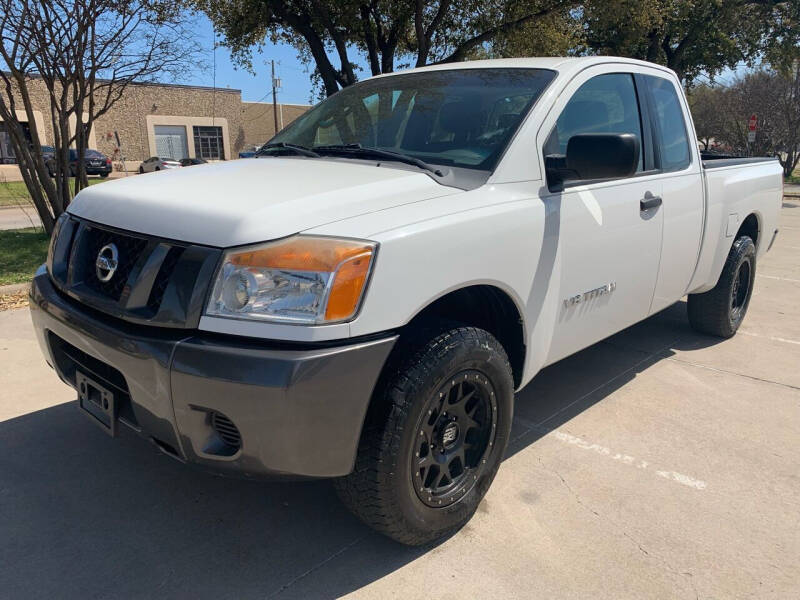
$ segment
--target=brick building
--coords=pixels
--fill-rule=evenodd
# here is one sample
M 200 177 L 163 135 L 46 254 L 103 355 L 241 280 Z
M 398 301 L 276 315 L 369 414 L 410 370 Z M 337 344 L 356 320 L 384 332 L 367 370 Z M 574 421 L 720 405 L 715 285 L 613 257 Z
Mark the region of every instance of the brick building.
M 242 125 L 245 137 L 245 146 L 250 147 L 260 144 L 274 136 L 275 130 L 272 102 L 243 102 Z M 311 106 L 292 104 L 278 104 L 277 111 L 278 130 L 282 129 L 308 110 Z
M 239 152 L 264 142 L 275 134 L 272 103 L 242 102 L 241 90 L 196 86 L 161 84 L 135 84 L 130 86 L 107 114 L 97 120 L 89 136 L 89 147 L 98 150 L 115 160 L 115 169 L 121 168 L 123 156 L 127 170 L 136 170 L 141 161 L 151 156 L 176 158 L 197 157 L 211 161 L 237 158 Z M 48 145 L 54 143 L 47 93 L 42 80 L 32 79 L 29 86 L 35 111 L 34 125 L 43 144 Z M 0 179 L 13 180 L 16 169 L 13 149 L 0 119 Z M 311 107 L 303 105 L 277 105 L 279 130 Z M 28 122 L 24 111 L 18 111 L 18 119 Z

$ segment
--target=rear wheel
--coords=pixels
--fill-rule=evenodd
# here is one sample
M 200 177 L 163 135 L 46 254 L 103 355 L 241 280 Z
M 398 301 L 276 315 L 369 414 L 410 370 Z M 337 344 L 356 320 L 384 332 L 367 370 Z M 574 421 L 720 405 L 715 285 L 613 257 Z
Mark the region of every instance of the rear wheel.
M 142 166 L 140 166 L 138 170 L 139 174 L 144 174 L 144 170 Z
M 716 286 L 707 292 L 700 294 L 689 294 L 687 307 L 690 324 L 697 331 L 726 338 L 734 335 L 744 318 L 751 298 L 756 268 L 755 247 L 751 238 L 743 235 L 734 242 Z
M 497 340 L 485 330 L 469 327 L 457 327 L 441 334 L 420 339 L 400 349 L 389 365 L 375 396 L 364 429 L 353 474 L 335 481 L 335 486 L 344 503 L 363 521 L 380 532 L 404 544 L 419 545 L 433 541 L 457 530 L 470 519 L 489 487 L 498 469 L 509 437 L 513 408 L 513 377 L 506 353 Z

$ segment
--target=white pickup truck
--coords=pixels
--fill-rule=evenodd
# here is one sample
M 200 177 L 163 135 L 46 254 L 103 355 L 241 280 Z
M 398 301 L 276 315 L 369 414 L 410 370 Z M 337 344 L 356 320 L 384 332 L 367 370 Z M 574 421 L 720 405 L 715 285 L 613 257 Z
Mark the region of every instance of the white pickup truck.
M 654 64 L 610 57 L 494 60 L 428 67 L 366 80 L 328 98 L 277 135 L 253 158 L 129 178 L 82 190 L 56 225 L 47 261 L 31 285 L 31 311 L 44 354 L 59 376 L 78 391 L 78 406 L 112 436 L 125 424 L 177 459 L 228 475 L 333 478 L 342 500 L 367 524 L 405 544 L 423 544 L 456 530 L 472 516 L 500 466 L 512 422 L 514 394 L 544 367 L 658 312 L 688 294 L 688 319 L 698 331 L 724 337 L 734 335 L 747 310 L 758 260 L 774 241 L 782 192 L 781 165 L 771 159 L 702 160 L 687 105 L 675 73 Z

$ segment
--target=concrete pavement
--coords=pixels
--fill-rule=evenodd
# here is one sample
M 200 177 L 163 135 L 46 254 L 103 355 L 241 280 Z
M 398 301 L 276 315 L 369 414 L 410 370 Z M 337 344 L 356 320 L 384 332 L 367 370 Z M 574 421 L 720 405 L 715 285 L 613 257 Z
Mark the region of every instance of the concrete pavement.
M 10 207 L 0 207 L 0 230 L 16 229 L 20 228 L 39 227 L 41 223 L 34 206 L 24 208 Z
M 475 517 L 462 531 L 432 549 L 407 549 L 373 533 L 342 509 L 327 482 L 270 484 L 215 478 L 175 463 L 126 431 L 113 441 L 76 410 L 73 391 L 61 384 L 40 356 L 25 309 L 0 313 L 0 595 L 11 598 L 45 597 L 352 598 L 795 598 L 800 596 L 800 253 L 800 200 L 785 200 L 776 246 L 758 266 L 757 286 L 741 332 L 727 342 L 695 334 L 686 323 L 684 302 L 545 370 L 518 395 L 513 440 L 496 481 Z

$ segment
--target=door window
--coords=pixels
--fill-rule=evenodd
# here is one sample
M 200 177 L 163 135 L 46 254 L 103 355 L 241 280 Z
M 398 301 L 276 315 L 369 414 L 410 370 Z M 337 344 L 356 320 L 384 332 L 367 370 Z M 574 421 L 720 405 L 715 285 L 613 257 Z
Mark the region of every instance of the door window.
M 222 128 L 218 126 L 194 126 L 193 131 L 195 147 L 195 153 L 197 157 L 208 160 L 225 160 L 222 133 Z
M 687 167 L 691 161 L 690 149 L 685 120 L 678 95 L 671 81 L 659 77 L 647 76 L 646 80 L 650 90 L 655 114 L 655 120 L 660 134 L 660 138 L 658 146 L 661 158 L 661 169 L 666 172 L 681 170 Z
M 574 94 L 562 111 L 545 145 L 545 155 L 559 154 L 564 156 L 570 138 L 577 134 L 600 133 L 634 134 L 642 145 L 642 130 L 636 90 L 632 75 L 616 73 L 595 76 L 583 84 Z M 642 148 L 639 158 L 638 173 L 644 169 Z

